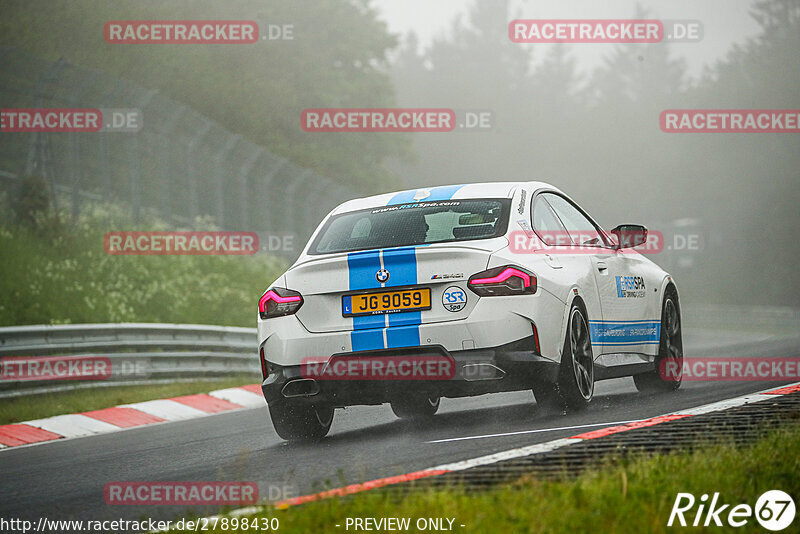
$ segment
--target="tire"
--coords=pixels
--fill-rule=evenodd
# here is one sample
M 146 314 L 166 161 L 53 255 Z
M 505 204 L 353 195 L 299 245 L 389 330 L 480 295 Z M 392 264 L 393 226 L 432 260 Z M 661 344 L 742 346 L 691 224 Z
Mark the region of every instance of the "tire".
M 590 333 L 587 320 L 582 307 L 574 303 L 570 310 L 564 345 L 558 377 L 556 384 L 542 384 L 534 387 L 534 395 L 538 403 L 546 407 L 555 407 L 576 411 L 585 409 L 593 398 L 594 386 L 594 360 L 591 345 Z
M 289 441 L 303 441 L 310 442 L 317 441 L 326 436 L 330 429 L 335 411 L 332 407 L 318 406 L 282 401 L 268 405 L 273 426 L 277 434 L 283 439 Z
M 680 311 L 677 294 L 674 290 L 668 290 L 665 295 L 664 301 L 662 305 L 660 341 L 659 342 L 659 351 L 655 359 L 655 370 L 646 373 L 633 376 L 636 388 L 641 392 L 650 393 L 675 391 L 680 387 L 682 379 L 683 355 Z M 661 370 L 676 369 L 677 373 L 665 377 Z
M 537 405 L 538 405 L 548 411 L 557 410 L 559 411 L 565 408 L 564 402 L 559 393 L 559 389 L 557 384 L 545 383 L 537 384 L 533 387 L 533 392 Z
M 408 396 L 408 397 L 391 401 L 391 409 L 398 418 L 405 419 L 421 418 L 432 417 L 438 411 L 440 404 L 440 397 L 416 396 Z

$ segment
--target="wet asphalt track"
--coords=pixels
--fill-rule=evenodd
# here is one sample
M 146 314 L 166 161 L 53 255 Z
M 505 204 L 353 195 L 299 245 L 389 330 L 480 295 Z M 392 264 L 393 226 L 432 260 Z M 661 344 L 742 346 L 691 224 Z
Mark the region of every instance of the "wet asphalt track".
M 768 388 L 781 382 L 689 382 L 673 394 L 647 396 L 637 393 L 630 377 L 597 383 L 593 404 L 585 412 L 566 415 L 540 412 L 530 392 L 498 394 L 466 399 L 443 399 L 440 411 L 431 423 L 419 426 L 395 419 L 388 405 L 338 410 L 329 436 L 317 445 L 288 445 L 274 433 L 265 407 L 113 433 L 0 451 L 0 517 L 33 519 L 136 519 L 149 518 L 172 519 L 184 517 L 190 511 L 182 507 L 106 506 L 103 497 L 104 484 L 113 481 L 181 481 L 238 480 L 258 482 L 262 498 L 269 496 L 270 488 L 286 488 L 291 496 L 413 471 L 581 433 L 585 428 L 549 429 L 604 424 L 647 418 Z M 800 337 L 793 338 L 693 331 L 683 334 L 687 356 L 800 356 Z M 204 515 L 217 511 L 210 508 L 195 508 L 192 513 Z M 432 443 L 453 438 L 471 438 Z

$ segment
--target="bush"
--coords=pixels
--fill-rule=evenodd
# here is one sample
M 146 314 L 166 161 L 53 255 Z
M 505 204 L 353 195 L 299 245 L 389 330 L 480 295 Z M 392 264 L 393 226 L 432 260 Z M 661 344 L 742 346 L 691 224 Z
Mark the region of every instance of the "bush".
M 26 223 L 5 223 L 0 226 L 0 245 L 4 258 L 0 267 L 0 325 L 112 322 L 164 322 L 210 324 L 229 326 L 255 326 L 257 298 L 285 267 L 284 261 L 260 254 L 249 256 L 114 256 L 106 254 L 103 247 L 103 234 L 113 230 L 166 230 L 166 223 L 153 218 L 135 228 L 118 206 L 87 207 L 75 225 L 65 226 L 61 232 L 42 232 Z M 207 221 L 197 221 L 204 227 L 211 226 Z
M 38 176 L 27 176 L 20 181 L 17 188 L 17 193 L 13 203 L 13 210 L 14 220 L 19 224 L 31 228 L 35 228 L 39 220 L 43 217 L 47 215 L 50 210 L 50 201 L 45 180 Z

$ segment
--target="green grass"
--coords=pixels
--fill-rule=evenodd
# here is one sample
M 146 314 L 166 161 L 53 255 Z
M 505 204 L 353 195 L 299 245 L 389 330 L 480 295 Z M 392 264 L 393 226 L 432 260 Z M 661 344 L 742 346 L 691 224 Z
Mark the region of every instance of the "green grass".
M 110 231 L 171 229 L 153 217 L 135 226 L 118 206 L 87 206 L 76 224 L 68 223 L 69 215 L 42 217 L 36 225 L 16 224 L 7 212 L 0 215 L 0 248 L 2 256 L 0 263 L 0 325 L 129 322 L 170 322 L 255 327 L 257 300 L 266 288 L 286 267 L 285 261 L 260 253 L 250 256 L 115 256 L 106 254 L 103 247 L 103 235 Z M 215 230 L 214 226 L 207 220 L 197 220 L 191 230 Z
M 794 496 L 796 503 L 800 492 L 800 426 L 795 425 L 773 433 L 750 446 L 737 447 L 732 444 L 710 445 L 691 453 L 679 453 L 662 456 L 641 456 L 609 462 L 604 468 L 590 471 L 573 480 L 543 481 L 530 478 L 485 491 L 468 493 L 458 488 L 434 490 L 420 489 L 402 497 L 388 492 L 368 492 L 340 499 L 325 500 L 283 510 L 267 509 L 259 516 L 279 518 L 281 532 L 345 532 L 345 520 L 349 517 L 410 517 L 413 524 L 420 517 L 455 517 L 454 532 L 477 533 L 529 532 L 534 533 L 658 533 L 670 531 L 697 532 L 703 528 L 667 528 L 666 524 L 677 492 L 691 492 L 698 498 L 704 493 L 720 492 L 722 502 L 732 504 L 723 515 L 723 519 L 733 505 L 745 503 L 753 507 L 759 495 L 768 490 L 780 489 Z M 744 528 L 732 529 L 728 526 L 705 529 L 717 532 L 765 532 L 753 517 Z M 691 525 L 697 505 L 687 517 Z M 210 532 L 228 532 L 237 531 L 219 529 Z
M 130 385 L 114 387 L 90 388 L 61 392 L 47 393 L 28 396 L 0 399 L 0 424 L 6 424 L 65 414 L 76 413 L 107 408 L 117 405 L 191 394 L 204 393 L 214 390 L 256 383 L 258 380 L 249 375 L 218 380 L 199 379 L 192 382 L 152 385 Z

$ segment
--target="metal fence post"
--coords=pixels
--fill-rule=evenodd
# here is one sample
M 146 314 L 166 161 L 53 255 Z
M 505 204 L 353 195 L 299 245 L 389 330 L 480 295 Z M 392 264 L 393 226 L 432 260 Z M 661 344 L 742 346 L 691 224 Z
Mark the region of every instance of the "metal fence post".
M 81 183 L 82 175 L 80 161 L 80 153 L 78 149 L 78 140 L 76 132 L 72 131 L 68 133 L 68 171 L 70 178 L 69 183 L 71 199 L 71 220 L 74 225 L 77 221 L 80 210 L 80 193 L 79 184 Z M 88 87 L 94 83 L 98 75 L 97 71 L 90 71 L 80 82 L 74 86 L 69 96 L 68 101 L 70 107 L 77 107 L 81 95 L 85 92 Z
M 101 179 L 104 201 L 110 202 L 112 198 L 112 179 L 111 175 L 112 171 L 109 159 L 109 132 L 104 130 L 99 133 L 99 148 L 101 160 L 101 169 L 102 177 Z M 118 95 L 123 94 L 124 84 L 121 80 L 116 80 L 112 91 L 104 96 L 101 100 L 106 107 L 116 107 Z
M 140 223 L 141 195 L 140 154 L 138 152 L 138 136 L 140 132 L 130 132 L 129 157 L 131 167 L 130 171 L 131 185 L 131 202 L 132 206 L 134 223 L 136 224 Z M 156 93 L 157 95 L 157 90 L 149 90 L 135 103 L 136 107 L 142 111 L 142 116 L 144 116 L 144 108 Z
M 249 229 L 249 205 L 250 195 L 248 195 L 247 187 L 248 177 L 256 163 L 263 153 L 265 149 L 262 147 L 256 147 L 251 153 L 250 157 L 246 160 L 240 168 L 239 177 L 240 220 L 241 230 Z
M 172 216 L 172 182 L 173 178 L 169 172 L 173 167 L 174 158 L 170 158 L 170 154 L 175 151 L 177 144 L 173 136 L 170 135 L 171 131 L 186 110 L 185 106 L 178 106 L 174 112 L 168 116 L 164 123 L 163 132 L 165 138 L 165 142 L 161 147 L 159 161 L 160 176 L 161 180 L 160 189 L 161 189 L 160 210 L 164 217 L 168 218 Z
M 263 198 L 266 203 L 266 228 L 262 228 L 271 231 L 274 229 L 276 220 L 275 211 L 275 206 L 272 204 L 270 195 L 272 190 L 272 186 L 274 179 L 280 171 L 288 162 L 287 160 L 280 158 L 276 165 L 271 169 L 269 171 L 261 182 L 261 194 L 259 198 Z
M 287 200 L 285 204 L 296 213 L 298 212 L 298 205 L 297 192 L 305 181 L 313 175 L 311 171 L 305 169 L 296 180 L 289 184 L 286 195 Z M 302 235 L 302 229 L 293 217 L 286 217 L 287 221 L 283 221 L 289 224 L 290 230 L 299 235 Z M 286 215 L 285 210 L 283 215 Z
M 315 175 L 321 187 L 311 188 L 317 192 L 313 197 L 314 200 L 310 202 L 313 206 L 320 209 L 320 211 L 312 210 L 307 210 L 305 220 L 305 231 L 310 235 L 318 223 L 318 219 L 325 215 L 323 211 L 330 203 L 330 198 L 328 195 L 329 190 L 336 184 L 332 181 L 319 176 Z
M 50 189 L 51 203 L 54 213 L 58 214 L 58 203 L 55 176 L 47 164 L 48 163 L 49 149 L 45 132 L 35 132 L 31 134 L 31 138 L 27 161 L 25 166 L 24 175 L 29 176 L 38 171 L 41 177 L 49 183 Z M 55 81 L 67 63 L 63 58 L 59 58 L 38 78 L 33 89 L 34 99 L 34 108 L 41 108 L 44 97 L 43 87 Z
M 220 228 L 224 228 L 226 223 L 225 213 L 224 190 L 224 172 L 223 163 L 229 153 L 233 149 L 240 139 L 240 136 L 238 134 L 230 136 L 223 148 L 219 150 L 215 156 L 216 170 L 216 178 L 215 185 L 216 195 L 215 199 L 216 209 L 216 223 Z
M 189 197 L 190 206 L 189 207 L 189 216 L 192 221 L 199 215 L 199 205 L 197 185 L 197 177 L 195 172 L 195 168 L 193 154 L 197 146 L 211 129 L 212 123 L 204 119 L 204 125 L 198 132 L 189 142 L 187 146 L 186 173 L 186 177 L 188 181 Z

